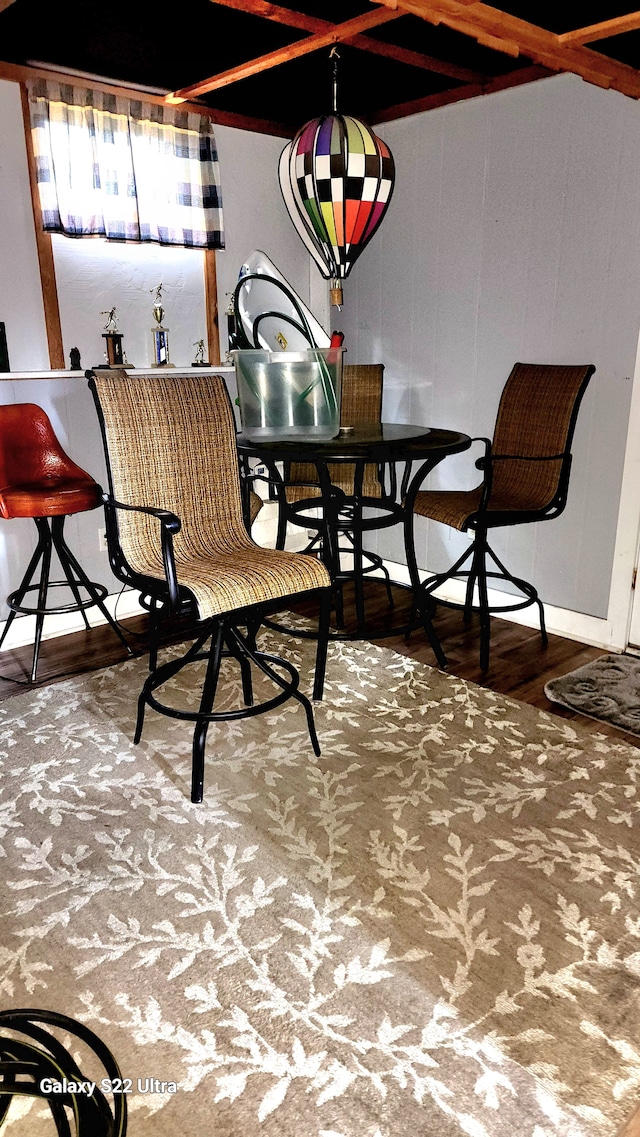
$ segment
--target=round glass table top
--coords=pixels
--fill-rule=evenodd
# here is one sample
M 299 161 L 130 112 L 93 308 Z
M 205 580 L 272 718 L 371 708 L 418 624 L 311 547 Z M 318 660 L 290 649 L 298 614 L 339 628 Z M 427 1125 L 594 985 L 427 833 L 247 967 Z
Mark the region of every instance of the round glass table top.
M 336 437 L 327 439 L 304 435 L 276 438 L 268 437 L 264 438 L 250 437 L 241 432 L 237 437 L 238 448 L 242 453 L 258 454 L 273 458 L 311 460 L 352 461 L 364 458 L 382 461 L 427 457 L 438 453 L 442 455 L 466 450 L 471 444 L 471 438 L 463 433 L 420 425 L 384 422 L 357 425 L 352 428 L 342 428 Z

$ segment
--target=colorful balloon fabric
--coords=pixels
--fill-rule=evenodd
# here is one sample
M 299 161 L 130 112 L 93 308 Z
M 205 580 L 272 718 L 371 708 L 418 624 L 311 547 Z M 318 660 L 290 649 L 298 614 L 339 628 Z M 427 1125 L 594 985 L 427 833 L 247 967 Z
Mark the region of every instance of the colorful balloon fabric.
M 282 152 L 279 171 L 281 189 L 288 210 L 299 234 L 324 276 L 337 281 L 346 278 L 358 257 L 379 226 L 391 199 L 395 174 L 393 158 L 386 144 L 363 123 L 355 118 L 334 113 L 312 120 L 303 126 Z

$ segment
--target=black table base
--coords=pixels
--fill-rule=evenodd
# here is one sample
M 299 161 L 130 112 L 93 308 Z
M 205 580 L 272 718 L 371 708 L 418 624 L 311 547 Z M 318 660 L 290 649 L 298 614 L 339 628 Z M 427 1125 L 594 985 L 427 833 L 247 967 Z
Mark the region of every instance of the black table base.
M 327 440 L 310 437 L 252 439 L 240 433 L 237 442 L 247 490 L 250 484 L 249 458 L 267 467 L 272 492 L 279 504 L 278 547 L 283 547 L 287 521 L 315 531 L 308 547 L 309 554 L 320 556 L 330 572 L 337 627 L 331 634 L 333 639 L 350 640 L 375 639 L 410 633 L 420 627 L 424 628 L 439 665 L 445 667 L 446 659 L 432 625 L 433 605 L 420 600 L 420 607 L 414 603 L 409 621 L 402 626 L 372 631 L 365 621 L 365 585 L 374 579 L 371 575 L 376 569 L 386 572 L 381 556 L 363 549 L 364 534 L 403 523 L 406 536 L 408 516 L 411 512 L 416 492 L 432 469 L 447 455 L 468 449 L 472 440 L 465 434 L 406 424 L 378 423 L 355 426 L 352 433 Z M 287 501 L 287 480 L 289 464 L 300 461 L 313 464 L 317 473 L 317 479 L 305 500 Z M 354 632 L 344 630 L 342 587 L 349 580 L 354 582 L 357 628 Z M 381 480 L 381 497 L 367 497 L 364 492 L 366 464 L 377 464 Z M 353 478 L 353 493 L 348 496 L 330 480 L 336 465 L 345 467 L 346 480 Z M 272 621 L 270 626 L 299 635 L 307 633 Z M 344 569 L 342 561 L 345 551 L 353 555 L 353 569 Z M 414 571 L 410 587 L 415 599 L 421 595 Z M 397 485 L 396 466 L 401 463 L 405 466 L 401 484 Z M 315 510 L 319 510 L 320 517 L 312 517 Z M 419 463 L 417 471 L 413 473 L 414 463 Z

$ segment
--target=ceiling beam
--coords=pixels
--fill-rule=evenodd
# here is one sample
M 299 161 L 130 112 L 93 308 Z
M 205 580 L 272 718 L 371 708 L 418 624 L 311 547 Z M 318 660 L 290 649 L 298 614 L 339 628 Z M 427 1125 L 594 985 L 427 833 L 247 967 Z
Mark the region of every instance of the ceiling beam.
M 92 89 L 161 106 L 166 104 L 165 96 L 141 91 L 139 87 L 128 87 L 123 83 L 89 80 L 81 75 L 76 77 L 67 70 L 58 72 L 53 68 L 37 67 L 0 62 L 0 79 L 20 83 L 26 83 L 37 78 L 42 78 L 85 88 L 90 85 Z M 292 138 L 296 131 L 288 125 L 256 117 L 215 109 L 199 103 L 185 103 L 182 109 L 210 118 L 215 123 L 283 138 Z
M 560 34 L 558 38 L 562 44 L 583 44 L 600 40 L 635 30 L 640 29 L 640 11 L 632 13 L 568 32 Z
M 538 65 L 531 65 L 492 78 L 485 83 L 465 85 L 385 108 L 371 116 L 371 125 L 374 126 L 462 101 L 522 85 L 551 76 L 555 72 Z
M 315 34 L 265 55 L 246 62 L 224 72 L 175 92 L 167 97 L 167 102 L 177 102 L 195 97 L 216 90 L 328 46 L 344 41 L 363 30 L 386 23 L 402 16 L 404 11 L 391 11 L 382 7 L 338 25 L 332 25 L 330 31 Z
M 475 38 L 479 43 L 513 56 L 523 53 L 534 62 L 556 71 L 573 72 L 589 82 L 605 88 L 612 88 L 631 97 L 640 98 L 640 72 L 633 68 L 583 46 L 563 45 L 556 34 L 480 2 L 469 3 L 464 0 L 371 0 L 376 4 L 382 5 L 393 11 L 409 12 L 435 25 L 443 24 L 470 37 Z
M 396 61 L 404 64 L 459 80 L 461 82 L 481 82 L 483 78 L 482 74 L 446 61 L 359 33 L 344 41 L 347 46 Z M 319 33 L 330 31 L 334 25 L 329 21 L 271 3 L 266 0 L 210 0 L 215 4 L 287 26 L 293 27 L 312 33 Z

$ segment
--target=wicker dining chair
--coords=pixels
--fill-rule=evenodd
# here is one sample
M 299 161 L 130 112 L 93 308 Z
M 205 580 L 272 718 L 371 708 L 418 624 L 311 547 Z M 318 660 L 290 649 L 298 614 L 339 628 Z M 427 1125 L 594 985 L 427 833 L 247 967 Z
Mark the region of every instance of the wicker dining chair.
M 108 547 L 114 575 L 150 599 L 152 644 L 149 675 L 140 694 L 134 742 L 140 740 L 146 704 L 169 716 L 194 722 L 191 801 L 202 801 L 205 741 L 209 722 L 245 718 L 273 708 L 292 697 L 303 705 L 314 752 L 320 753 L 310 701 L 299 691 L 299 674 L 290 662 L 256 648 L 256 635 L 264 615 L 293 596 L 314 591 L 321 602 L 313 696 L 322 699 L 328 634 L 330 584 L 328 570 L 319 561 L 293 553 L 261 548 L 248 535 L 243 514 L 234 417 L 224 380 L 221 376 L 161 375 L 145 378 L 106 370 L 89 375 L 103 436 L 109 480 L 109 493 L 104 495 Z M 157 664 L 157 628 L 159 612 L 167 609 L 178 616 L 195 612 L 200 622 L 194 643 L 180 659 Z M 197 660 L 206 660 L 206 674 L 197 711 L 178 710 L 159 701 L 154 693 L 182 668 Z M 213 710 L 221 658 L 234 657 L 239 665 L 245 706 L 233 711 Z M 251 663 L 278 686 L 276 695 L 253 705 Z
M 252 525 L 262 508 L 263 504 L 262 499 L 255 491 L 251 490 L 249 496 L 249 524 Z
M 341 410 L 341 429 L 366 424 L 379 424 L 381 420 L 384 365 L 380 364 L 344 365 L 342 379 Z M 309 509 L 313 507 L 313 500 L 320 497 L 321 493 L 316 466 L 309 462 L 294 461 L 284 466 L 284 491 L 280 501 L 276 547 L 284 548 L 288 522 L 313 530 L 315 522 L 309 516 Z M 365 463 L 360 494 L 363 507 L 378 507 L 388 498 L 395 503 L 396 498 L 395 469 L 390 468 L 391 485 L 386 486 L 381 470 L 376 463 Z M 328 463 L 328 472 L 333 490 L 339 499 L 339 511 L 344 521 L 353 515 L 353 501 L 355 490 L 353 466 L 345 463 Z M 389 606 L 394 607 L 389 574 L 381 557 L 371 551 L 361 550 L 364 563 L 358 572 L 379 570 L 385 581 Z M 355 545 L 352 531 L 345 525 L 340 527 L 344 541 L 340 551 L 354 555 Z M 321 549 L 322 525 L 315 525 L 316 531 L 305 551 L 313 554 Z M 337 592 L 338 624 L 342 623 L 342 596 Z
M 534 585 L 510 573 L 491 548 L 487 539 L 488 529 L 553 519 L 561 514 L 566 504 L 572 458 L 571 446 L 580 404 L 595 367 L 591 365 L 543 365 L 516 363 L 502 392 L 493 439 L 473 439 L 484 444 L 486 453 L 475 463 L 483 472 L 483 483 L 470 490 L 417 490 L 411 500 L 405 500 L 405 537 L 408 565 L 418 607 L 435 602 L 463 610 L 466 623 L 477 610 L 480 620 L 480 669 L 489 669 L 490 614 L 515 611 L 536 603 L 538 607 L 543 644 L 547 643 L 543 604 Z M 420 585 L 416 560 L 414 519 L 417 515 L 474 534 L 472 545 L 447 571 L 431 575 Z M 489 604 L 488 579 L 509 582 L 521 593 L 512 601 Z M 452 578 L 466 581 L 465 602 L 459 603 L 434 596 L 435 591 Z M 489 570 L 489 558 L 495 567 Z
M 96 606 L 130 655 L 132 650 L 116 621 L 106 606 L 107 588 L 104 584 L 92 581 L 68 545 L 64 530 L 66 518 L 97 508 L 101 502 L 101 489 L 93 477 L 74 462 L 64 450 L 44 409 L 33 403 L 0 405 L 0 517 L 7 519 L 30 518 L 34 521 L 38 535 L 37 545 L 19 586 L 6 598 L 9 612 L 0 640 L 1 648 L 16 617 L 23 614 L 35 616 L 35 633 L 30 678 L 32 683 L 36 681 L 45 616 L 59 614 L 80 613 L 87 631 L 91 629 L 86 610 Z M 55 551 L 64 579 L 52 580 L 52 555 Z M 64 589 L 60 604 L 50 600 L 53 590 Z
M 384 365 L 380 364 L 344 365 L 342 380 L 341 411 L 340 419 L 342 428 L 381 421 Z M 321 496 L 317 472 L 314 463 L 290 462 L 284 476 L 287 503 L 294 503 L 307 498 Z M 347 498 L 353 496 L 354 490 L 353 466 L 335 463 L 328 466 L 332 485 L 342 491 Z M 362 491 L 364 496 L 379 499 L 384 495 L 384 486 L 377 465 L 373 463 L 366 463 Z M 287 519 L 299 524 L 305 523 L 297 520 L 295 512 L 286 511 Z

